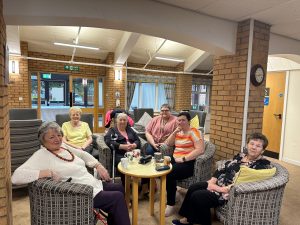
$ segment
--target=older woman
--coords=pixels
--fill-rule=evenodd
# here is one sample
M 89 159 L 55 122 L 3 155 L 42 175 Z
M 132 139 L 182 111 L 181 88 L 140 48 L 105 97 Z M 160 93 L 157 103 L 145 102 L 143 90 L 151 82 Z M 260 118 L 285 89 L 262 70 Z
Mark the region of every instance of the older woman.
M 54 122 L 49 122 L 41 125 L 41 126 L 38 132 L 39 139 L 42 145 L 41 149 L 34 153 L 26 162 L 16 169 L 12 177 L 12 182 L 15 184 L 24 184 L 32 182 L 40 178 L 49 177 L 58 180 L 65 181 L 70 178 L 72 178 L 71 182 L 89 185 L 93 186 L 94 206 L 95 208 L 99 208 L 108 213 L 108 224 L 113 225 L 129 225 L 130 223 L 128 212 L 124 197 L 124 189 L 121 185 L 102 181 L 97 179 L 87 171 L 86 165 L 92 168 L 96 168 L 99 175 L 104 181 L 111 181 L 107 171 L 96 159 L 86 152 L 76 149 L 64 144 L 62 141 L 63 133 L 59 125 Z
M 179 220 L 174 220 L 172 221 L 174 225 L 194 224 L 211 225 L 211 219 L 210 208 L 216 207 L 224 204 L 226 200 L 235 175 L 240 169 L 241 164 L 250 168 L 257 169 L 266 169 L 271 167 L 269 161 L 262 156 L 263 153 L 268 144 L 268 140 L 263 134 L 257 133 L 252 133 L 247 140 L 247 153 L 240 153 L 235 156 L 232 161 L 227 161 L 224 168 L 216 170 L 213 176 L 209 181 L 196 183 L 189 188 L 179 212 L 179 214 L 184 217 Z
M 114 127 L 109 129 L 107 133 L 104 137 L 105 142 L 109 147 L 113 146 L 114 147 L 116 151 L 115 166 L 119 165 L 118 164 L 124 156 L 125 153 L 131 151 L 135 149 L 140 149 L 141 145 L 139 138 L 135 132 L 128 125 L 127 115 L 124 113 L 120 113 L 117 115 L 116 126 Z M 121 174 L 121 179 L 123 184 L 124 184 L 125 178 L 123 174 Z M 113 139 L 116 138 L 116 140 Z
M 194 166 L 195 160 L 198 156 L 204 152 L 204 143 L 200 131 L 195 128 L 191 128 L 189 124 L 191 117 L 188 112 L 182 112 L 178 114 L 177 121 L 177 127 L 173 133 L 169 136 L 165 143 L 170 146 L 173 146 L 175 143 L 175 147 L 172 159 L 172 163 L 173 167 L 172 171 L 167 176 L 166 186 L 167 190 L 167 206 L 165 216 L 171 216 L 174 212 L 175 198 L 176 192 L 177 180 L 185 179 L 192 176 L 194 171 Z
M 92 144 L 92 133 L 88 124 L 88 123 L 81 121 L 81 116 L 82 112 L 80 108 L 78 107 L 71 107 L 69 111 L 70 121 L 63 123 L 62 128 L 64 134 L 63 138 L 63 142 L 70 146 L 74 147 L 75 148 L 84 150 L 92 154 L 93 147 Z

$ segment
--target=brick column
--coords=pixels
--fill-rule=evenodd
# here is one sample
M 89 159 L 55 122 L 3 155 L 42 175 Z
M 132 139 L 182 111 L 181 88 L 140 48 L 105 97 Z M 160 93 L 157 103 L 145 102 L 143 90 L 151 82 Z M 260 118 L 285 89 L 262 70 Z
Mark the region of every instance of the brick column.
M 19 61 L 19 75 L 11 75 L 10 78 L 9 90 L 8 88 L 10 98 L 9 99 L 9 104 L 10 108 L 27 108 L 31 106 L 30 91 L 29 92 L 30 82 L 28 68 L 28 60 L 20 57 L 14 56 L 9 58 L 17 60 Z M 21 52 L 22 56 L 28 56 L 28 43 L 26 42 L 21 42 Z
M 4 81 L 5 79 L 5 71 L 4 67 L 9 65 L 5 65 L 5 61 L 6 51 L 5 52 L 6 44 L 6 27 L 3 16 L 3 4 L 2 0 L 0 0 L 0 27 L 1 31 L 0 36 L 0 63 L 1 67 L 0 74 L 0 225 L 12 225 L 12 205 L 11 172 L 10 155 L 9 148 L 10 150 L 9 132 L 9 120 L 8 112 L 9 108 L 8 103 L 8 88 Z
M 116 99 L 115 92 L 118 91 L 120 92 L 120 103 L 121 103 L 120 107 L 121 109 L 125 109 L 125 95 L 126 81 L 125 83 L 126 77 L 126 71 L 124 68 L 123 71 L 122 80 L 115 80 L 115 75 L 114 68 L 108 68 L 107 66 L 106 71 L 106 81 L 105 94 L 105 98 L 106 102 L 105 103 L 106 107 L 106 111 L 110 109 L 112 109 L 116 108 Z M 106 60 L 106 64 L 108 64 L 113 65 L 114 61 L 114 53 L 110 52 L 107 57 Z
M 192 80 L 192 75 L 184 74 L 177 74 L 176 79 L 176 84 L 175 103 L 175 109 L 176 111 L 180 111 L 186 109 L 190 109 L 191 107 L 191 100 Z M 181 63 L 177 65 L 176 70 L 179 71 L 183 71 L 184 67 L 184 63 Z
M 250 20 L 246 20 L 238 24 L 236 48 L 236 54 L 229 56 L 223 56 L 215 58 L 214 65 L 214 70 L 211 103 L 211 116 L 210 139 L 216 146 L 216 160 L 227 158 L 231 158 L 236 154 L 241 151 L 244 110 L 246 88 L 247 66 L 249 46 L 250 24 Z M 255 131 L 262 132 L 263 104 L 265 83 L 257 88 L 250 83 L 249 99 L 248 104 L 247 135 Z M 268 48 L 269 42 L 270 26 L 254 20 L 253 46 L 251 50 L 252 54 L 251 66 L 258 63 L 262 65 L 266 72 L 267 66 Z

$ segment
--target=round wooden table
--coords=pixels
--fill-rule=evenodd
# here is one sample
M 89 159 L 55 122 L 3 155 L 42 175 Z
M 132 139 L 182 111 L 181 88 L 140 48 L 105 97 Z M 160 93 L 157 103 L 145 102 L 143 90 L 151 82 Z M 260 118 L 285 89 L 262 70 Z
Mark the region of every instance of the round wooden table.
M 150 178 L 150 191 L 149 195 L 150 207 L 150 215 L 154 215 L 154 202 L 155 182 L 155 178 L 159 178 L 160 180 L 160 225 L 165 225 L 165 218 L 166 196 L 166 175 L 171 172 L 172 168 L 171 164 L 169 170 L 161 171 L 159 172 L 155 170 L 155 165 L 154 160 L 144 165 L 143 164 L 139 164 L 137 159 L 132 160 L 134 161 L 128 164 L 128 168 L 126 169 L 122 167 L 121 163 L 118 164 L 118 170 L 125 175 L 125 198 L 128 206 L 130 199 L 130 182 L 132 177 L 132 224 L 137 225 L 138 217 L 138 182 L 140 178 Z

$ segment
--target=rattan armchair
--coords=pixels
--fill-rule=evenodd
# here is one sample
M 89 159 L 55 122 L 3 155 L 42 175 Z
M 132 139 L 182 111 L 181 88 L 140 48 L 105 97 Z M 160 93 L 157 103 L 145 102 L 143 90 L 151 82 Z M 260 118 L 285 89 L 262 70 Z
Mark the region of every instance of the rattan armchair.
M 226 225 L 273 225 L 277 225 L 279 222 L 279 217 L 284 189 L 289 178 L 289 173 L 284 167 L 276 163 L 271 163 L 277 170 L 275 175 L 271 178 L 263 181 L 239 184 L 231 188 L 228 202 L 224 206 L 216 208 L 216 214 L 219 220 L 221 221 Z
M 99 151 L 99 161 L 108 171 L 111 176 L 112 176 L 112 162 L 113 160 L 112 153 L 111 149 L 107 146 L 104 140 L 104 134 L 99 134 L 98 138 L 97 139 L 97 144 Z M 141 146 L 141 151 L 142 153 L 145 152 L 146 145 L 149 144 L 145 140 L 139 137 L 140 138 Z
M 194 166 L 194 172 L 193 176 L 182 180 L 179 180 L 177 183 L 178 186 L 188 189 L 192 184 L 202 181 L 206 181 L 210 179 L 212 175 L 213 162 L 213 158 L 215 151 L 215 145 L 208 141 L 205 141 L 205 150 L 203 154 L 197 157 Z
M 29 192 L 31 215 L 31 225 L 95 225 L 95 217 L 93 211 L 93 188 L 88 185 L 78 184 L 67 182 L 59 182 L 48 179 L 41 179 L 29 184 Z

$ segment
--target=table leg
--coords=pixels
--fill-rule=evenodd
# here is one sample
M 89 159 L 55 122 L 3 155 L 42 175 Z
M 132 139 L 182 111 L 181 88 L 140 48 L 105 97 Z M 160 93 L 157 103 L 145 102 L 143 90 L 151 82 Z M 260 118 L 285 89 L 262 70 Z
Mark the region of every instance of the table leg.
M 166 199 L 166 175 L 162 175 L 164 176 L 161 176 L 160 193 L 160 225 L 165 225 L 165 215 Z
M 150 212 L 150 216 L 151 214 L 153 217 L 154 213 L 154 200 L 155 184 L 155 178 L 150 178 L 150 191 L 149 196 L 150 194 L 149 198 L 150 208 L 149 207 Z
M 133 177 L 133 181 L 132 198 L 132 225 L 137 225 L 138 219 L 138 183 L 139 179 L 137 177 Z
M 127 206 L 127 208 L 129 208 L 130 198 L 130 176 L 126 175 L 125 176 L 125 198 Z

